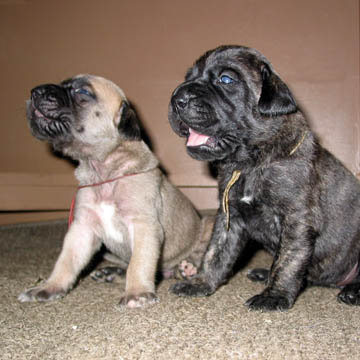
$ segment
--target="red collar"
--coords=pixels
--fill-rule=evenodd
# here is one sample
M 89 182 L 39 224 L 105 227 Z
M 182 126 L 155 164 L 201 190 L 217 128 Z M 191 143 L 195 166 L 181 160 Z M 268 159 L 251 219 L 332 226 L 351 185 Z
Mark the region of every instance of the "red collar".
M 69 215 L 68 220 L 68 227 L 70 228 L 71 225 L 74 219 L 74 212 L 76 199 L 77 191 L 83 188 L 100 186 L 104 184 L 113 182 L 126 177 L 138 175 L 143 173 L 141 171 L 140 173 L 128 174 L 122 175 L 109 180 L 104 181 L 97 183 L 84 185 L 78 186 L 77 190 L 73 198 L 71 203 Z

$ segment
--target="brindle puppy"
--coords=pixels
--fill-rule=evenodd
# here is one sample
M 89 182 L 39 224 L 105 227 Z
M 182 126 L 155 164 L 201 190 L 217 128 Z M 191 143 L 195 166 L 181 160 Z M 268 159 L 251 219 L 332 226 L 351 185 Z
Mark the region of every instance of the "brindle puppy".
M 212 294 L 228 277 L 235 262 L 249 241 L 258 241 L 275 257 L 270 270 L 256 269 L 249 273 L 251 280 L 266 281 L 266 287 L 264 291 L 248 300 L 245 305 L 252 309 L 265 310 L 288 309 L 292 306 L 305 283 L 338 287 L 342 289 L 338 296 L 339 300 L 348 304 L 360 304 L 359 254 L 360 250 L 360 186 L 358 180 L 331 154 L 321 146 L 287 86 L 279 77 L 267 59 L 254 49 L 238 46 L 222 46 L 204 54 L 187 73 L 186 80 L 173 92 L 169 110 L 169 119 L 174 131 L 179 135 L 187 138 L 187 151 L 194 159 L 212 161 L 217 167 L 221 206 L 217 214 L 216 222 L 209 247 L 205 256 L 201 275 L 192 281 L 177 283 L 171 288 L 175 294 L 199 296 Z
M 155 274 L 157 270 L 163 271 L 167 276 L 172 275 L 179 266 L 183 275 L 191 277 L 197 270 L 184 260 L 190 258 L 196 267 L 200 261 L 210 238 L 211 218 L 201 219 L 188 199 L 170 183 L 160 169 L 158 160 L 142 140 L 138 119 L 121 89 L 109 80 L 91 75 L 80 75 L 59 84 L 48 84 L 34 88 L 28 105 L 28 119 L 33 135 L 39 139 L 47 141 L 57 150 L 79 161 L 75 174 L 81 186 L 77 192 L 74 219 L 65 237 L 62 251 L 48 280 L 40 286 L 27 290 L 19 296 L 19 301 L 48 301 L 64 296 L 73 286 L 78 276 L 103 243 L 110 250 L 122 270 L 126 270 L 126 290 L 120 301 L 121 305 L 136 307 L 157 301 L 155 293 Z M 103 271 L 99 276 L 107 276 L 109 272 Z

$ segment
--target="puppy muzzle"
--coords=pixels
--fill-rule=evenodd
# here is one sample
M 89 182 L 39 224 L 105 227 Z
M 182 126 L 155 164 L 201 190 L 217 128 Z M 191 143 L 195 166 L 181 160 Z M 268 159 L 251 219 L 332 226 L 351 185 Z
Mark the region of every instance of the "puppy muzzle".
M 70 126 L 72 121 L 71 100 L 67 92 L 67 90 L 57 85 L 49 84 L 45 85 L 39 86 L 31 90 L 31 97 L 27 107 L 27 114 L 31 129 L 34 135 L 41 140 L 49 140 L 67 136 L 70 134 Z
M 169 116 L 170 123 L 176 133 L 181 136 L 189 136 L 189 128 L 190 128 L 198 132 L 207 131 L 211 131 L 212 126 L 216 123 L 216 117 L 214 117 L 214 112 L 211 106 L 207 100 L 209 97 L 209 92 L 204 88 L 205 84 L 199 84 L 195 82 L 185 82 L 178 87 L 174 92 L 171 98 Z

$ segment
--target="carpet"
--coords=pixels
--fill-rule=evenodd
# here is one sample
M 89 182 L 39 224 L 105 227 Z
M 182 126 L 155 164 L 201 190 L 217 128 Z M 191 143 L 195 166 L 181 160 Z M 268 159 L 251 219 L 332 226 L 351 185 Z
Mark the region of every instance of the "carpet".
M 336 296 L 338 290 L 318 287 L 307 288 L 299 297 L 292 309 L 285 312 L 263 313 L 249 311 L 243 304 L 250 297 L 260 292 L 264 285 L 250 282 L 246 276 L 247 270 L 255 266 L 271 266 L 271 257 L 261 249 L 223 286 L 212 296 L 205 298 L 180 298 L 167 292 L 174 280 L 164 280 L 158 284 L 159 303 L 142 309 L 124 309 L 117 306 L 119 296 L 124 287 L 124 280 L 115 284 L 95 283 L 88 275 L 82 278 L 75 289 L 59 301 L 47 303 L 18 303 L 17 297 L 24 289 L 33 286 L 41 279 L 47 278 L 61 249 L 62 240 L 66 230 L 66 221 L 59 220 L 42 223 L 0 226 L 0 359 L 75 359 L 79 360 L 98 359 L 116 359 L 120 360 L 135 359 L 251 359 L 358 359 L 360 352 L 360 307 L 353 307 L 337 303 Z

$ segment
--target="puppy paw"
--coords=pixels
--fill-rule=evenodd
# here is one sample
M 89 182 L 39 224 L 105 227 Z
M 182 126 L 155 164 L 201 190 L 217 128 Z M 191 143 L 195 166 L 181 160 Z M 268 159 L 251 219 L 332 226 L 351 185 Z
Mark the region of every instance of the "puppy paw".
M 339 302 L 342 302 L 348 305 L 360 305 L 360 284 L 349 284 L 344 287 L 342 291 L 338 294 L 337 298 Z
M 156 303 L 160 301 L 159 300 L 154 293 L 149 292 L 145 292 L 137 295 L 133 294 L 128 294 L 121 298 L 119 302 L 120 307 L 138 308 L 143 307 L 147 305 L 151 305 Z
M 109 283 L 114 282 L 117 276 L 124 276 L 126 272 L 126 271 L 119 267 L 113 266 L 108 266 L 110 267 L 105 267 L 91 272 L 90 277 L 94 280 L 98 282 L 105 282 Z
M 282 296 L 276 295 L 267 295 L 261 294 L 253 297 L 246 301 L 245 305 L 249 307 L 250 310 L 268 311 L 285 310 L 290 309 L 291 305 L 288 299 Z
M 248 271 L 247 276 L 249 279 L 255 282 L 266 282 L 268 278 L 269 274 L 269 270 L 261 268 L 257 268 Z
M 208 284 L 204 282 L 198 281 L 196 282 L 182 282 L 176 283 L 169 288 L 169 291 L 179 296 L 207 296 L 211 295 L 214 291 L 212 289 L 209 284 Z
M 190 279 L 197 275 L 197 267 L 192 264 L 193 263 L 186 261 L 188 260 L 183 260 L 179 266 L 178 269 L 180 275 L 182 279 Z
M 42 302 L 51 301 L 62 298 L 66 295 L 65 291 L 61 289 L 54 289 L 43 287 L 35 287 L 25 291 L 18 296 L 18 300 L 21 302 Z

